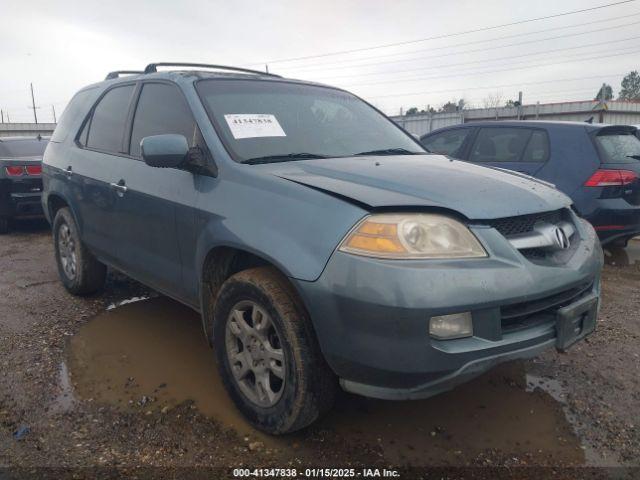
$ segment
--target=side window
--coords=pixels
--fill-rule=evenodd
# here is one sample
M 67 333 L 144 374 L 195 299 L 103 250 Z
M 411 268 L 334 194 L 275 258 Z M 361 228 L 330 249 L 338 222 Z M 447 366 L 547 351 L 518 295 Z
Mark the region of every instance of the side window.
M 539 130 L 534 130 L 532 133 L 522 158 L 522 162 L 533 162 L 542 163 L 547 161 L 549 156 L 549 141 L 546 132 Z
M 425 138 L 421 141 L 422 145 L 430 152 L 454 156 L 459 153 L 459 151 L 471 130 L 468 128 L 464 129 L 462 128 L 444 132 Z
M 518 162 L 521 158 L 524 150 L 532 133 L 531 129 L 520 128 L 494 127 L 492 128 L 481 128 L 472 147 L 469 161 L 474 162 Z
M 134 88 L 132 84 L 127 86 L 117 87 L 107 92 L 95 108 L 90 122 L 86 145 L 90 148 L 110 152 L 117 153 L 121 151 L 123 135 L 130 101 Z
M 197 131 L 195 121 L 186 103 L 177 87 L 171 85 L 158 83 L 148 83 L 143 86 L 135 113 L 130 144 L 130 155 L 140 157 L 140 142 L 144 137 L 163 134 L 180 134 L 185 136 L 190 147 L 195 145 Z
M 97 96 L 97 90 L 95 87 L 80 91 L 75 95 L 65 109 L 51 137 L 50 141 L 56 143 L 65 141 L 71 129 L 80 115 L 84 116 Z

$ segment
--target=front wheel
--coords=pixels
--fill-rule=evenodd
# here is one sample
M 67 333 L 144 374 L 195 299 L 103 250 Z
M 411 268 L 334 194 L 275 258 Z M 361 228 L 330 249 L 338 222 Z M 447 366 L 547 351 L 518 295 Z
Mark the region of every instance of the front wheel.
M 57 211 L 53 224 L 54 248 L 60 279 L 67 290 L 74 295 L 85 295 L 93 293 L 101 289 L 104 284 L 106 276 L 106 266 L 96 259 L 81 241 L 76 224 L 69 209 L 65 207 Z
M 323 358 L 309 320 L 294 291 L 285 278 L 273 268 L 263 267 L 244 271 L 232 276 L 221 287 L 214 310 L 214 345 L 223 382 L 236 406 L 255 427 L 271 434 L 282 434 L 298 430 L 310 424 L 331 408 L 337 388 L 336 379 Z
M 9 231 L 9 220 L 6 218 L 0 218 L 0 234 L 7 234 Z

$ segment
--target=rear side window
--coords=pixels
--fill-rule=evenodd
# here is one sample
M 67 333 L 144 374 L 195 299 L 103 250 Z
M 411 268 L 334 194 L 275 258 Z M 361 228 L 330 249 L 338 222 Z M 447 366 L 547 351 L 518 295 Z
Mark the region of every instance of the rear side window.
M 440 133 L 424 138 L 421 142 L 426 149 L 431 152 L 445 155 L 456 156 L 459 152 L 465 140 L 468 136 L 471 130 L 470 128 L 463 129 L 461 128 Z
M 168 84 L 148 83 L 143 86 L 134 118 L 130 146 L 130 155 L 140 157 L 140 142 L 144 137 L 163 134 L 180 134 L 186 137 L 190 147 L 194 145 L 196 133 L 196 124 L 189 108 L 177 87 Z
M 521 162 L 533 162 L 542 163 L 547 161 L 549 156 L 549 141 L 546 132 L 541 130 L 534 130 L 532 133 L 522 158 Z
M 471 151 L 470 162 L 509 162 L 530 161 L 543 161 L 541 160 L 524 160 L 524 158 L 534 158 L 539 156 L 544 153 L 540 146 L 541 142 L 546 141 L 546 136 L 537 136 L 536 139 L 537 148 L 535 144 L 528 150 L 529 141 L 532 136 L 533 130 L 524 128 L 481 128 L 477 136 Z M 525 152 L 527 148 L 527 156 L 523 155 Z
M 596 136 L 596 142 L 599 146 L 602 154 L 600 159 L 604 163 L 632 163 L 640 161 L 640 139 L 631 133 L 619 133 L 615 134 L 606 134 Z
M 51 141 L 55 143 L 59 143 L 64 141 L 75 124 L 80 122 L 80 117 L 84 117 L 95 99 L 98 92 L 97 88 L 91 88 L 80 91 L 74 96 L 65 109 L 51 137 Z
M 122 148 L 122 142 L 124 131 L 130 101 L 134 88 L 133 84 L 128 86 L 117 87 L 107 92 L 95 108 L 93 114 L 89 128 L 86 144 L 89 148 L 108 152 L 119 153 Z
M 47 140 L 42 139 L 7 140 L 3 141 L 0 138 L 0 158 L 40 157 L 43 155 L 48 142 Z

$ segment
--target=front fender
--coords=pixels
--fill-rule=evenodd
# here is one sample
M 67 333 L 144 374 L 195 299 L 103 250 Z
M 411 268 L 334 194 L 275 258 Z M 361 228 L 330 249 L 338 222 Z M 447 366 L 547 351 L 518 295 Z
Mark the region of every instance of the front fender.
M 249 252 L 271 263 L 288 277 L 312 282 L 320 276 L 330 256 L 344 236 L 367 212 L 360 207 L 314 189 L 272 176 L 253 174 L 248 166 L 238 166 L 248 171 L 239 173 L 231 172 L 223 179 L 204 178 L 198 200 L 196 252 L 194 260 L 198 278 L 202 278 L 202 269 L 208 253 L 214 248 L 223 246 L 235 248 Z

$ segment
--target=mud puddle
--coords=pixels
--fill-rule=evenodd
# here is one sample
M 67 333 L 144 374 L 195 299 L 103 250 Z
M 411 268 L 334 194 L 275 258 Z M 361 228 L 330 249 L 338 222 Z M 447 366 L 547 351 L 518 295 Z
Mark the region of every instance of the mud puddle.
M 429 399 L 399 403 L 351 397 L 349 404 L 338 405 L 333 417 L 327 423 L 343 434 L 365 441 L 377 441 L 382 447 L 386 458 L 399 463 L 418 466 L 422 465 L 455 464 L 480 461 L 490 452 L 508 455 L 515 463 L 528 462 L 535 464 L 553 458 L 557 463 L 580 464 L 584 463 L 584 453 L 558 402 L 542 390 L 526 391 L 524 363 L 513 363 L 500 366 L 475 380 L 453 390 Z
M 514 363 L 501 366 L 479 378 L 452 391 L 427 400 L 404 402 L 380 401 L 344 394 L 328 417 L 308 431 L 278 438 L 269 437 L 258 432 L 244 421 L 228 397 L 219 378 L 213 352 L 208 346 L 202 332 L 199 315 L 164 296 L 123 304 L 94 318 L 71 339 L 67 363 L 74 395 L 81 400 L 113 405 L 119 408 L 144 412 L 167 409 L 189 400 L 205 415 L 236 431 L 243 437 L 263 442 L 266 447 L 290 456 L 294 447 L 296 457 L 318 458 L 324 445 L 317 438 L 324 436 L 326 445 L 339 438 L 354 444 L 367 444 L 381 450 L 386 460 L 399 465 L 440 465 L 476 462 L 489 452 L 499 452 L 530 464 L 546 463 L 580 464 L 584 462 L 584 453 L 563 411 L 562 404 L 540 388 L 527 388 L 523 363 Z

